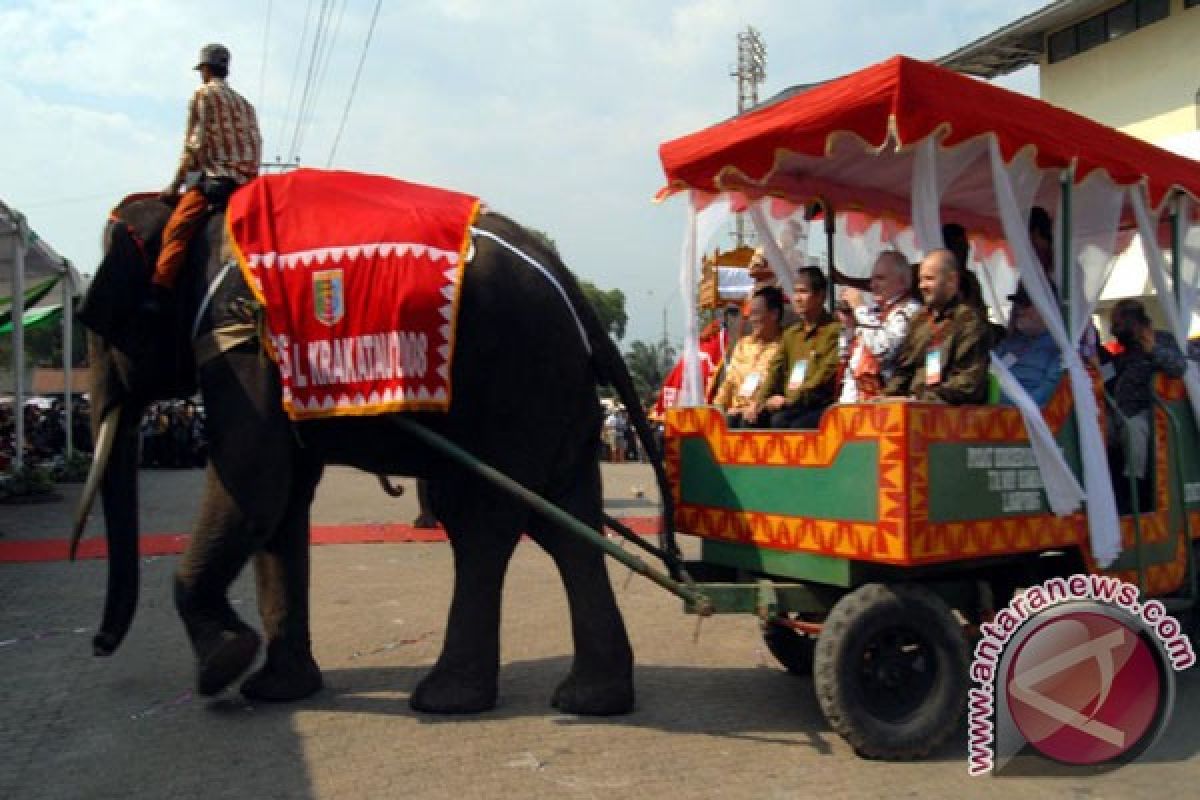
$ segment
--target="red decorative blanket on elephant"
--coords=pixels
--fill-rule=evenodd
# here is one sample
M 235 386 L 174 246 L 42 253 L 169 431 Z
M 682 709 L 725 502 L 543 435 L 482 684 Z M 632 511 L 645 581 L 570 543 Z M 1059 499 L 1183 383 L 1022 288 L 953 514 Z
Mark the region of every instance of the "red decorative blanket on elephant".
M 462 273 L 479 200 L 475 197 L 384 177 L 345 172 L 302 169 L 285 174 L 261 176 L 234 194 L 226 213 L 229 234 L 247 282 L 265 307 L 270 350 L 281 371 L 284 406 L 292 419 L 376 414 L 405 410 L 447 410 L 451 399 L 450 375 Z

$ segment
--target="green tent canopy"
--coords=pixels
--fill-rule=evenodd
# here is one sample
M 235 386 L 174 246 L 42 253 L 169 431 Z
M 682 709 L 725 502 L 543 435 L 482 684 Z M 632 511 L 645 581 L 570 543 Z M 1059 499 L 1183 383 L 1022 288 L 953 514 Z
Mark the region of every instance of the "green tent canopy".
M 60 324 L 62 312 L 62 304 L 28 309 L 22 315 L 23 328 L 27 330 L 38 327 L 43 327 Z M 0 316 L 5 320 L 0 326 L 0 334 L 11 334 L 13 330 L 11 315 L 6 313 Z

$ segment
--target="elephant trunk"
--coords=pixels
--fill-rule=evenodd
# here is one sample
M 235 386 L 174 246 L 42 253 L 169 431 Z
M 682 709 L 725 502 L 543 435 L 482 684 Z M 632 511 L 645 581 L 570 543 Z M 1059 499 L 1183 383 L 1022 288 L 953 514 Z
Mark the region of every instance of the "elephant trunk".
M 119 413 L 108 466 L 103 475 L 101 493 L 105 518 L 109 568 L 105 603 L 101 625 L 93 640 L 94 655 L 109 656 L 117 649 L 130 627 L 138 603 L 139 585 L 138 448 L 138 428 L 141 416 L 140 409 L 124 408 Z
M 91 362 L 91 384 L 92 425 L 96 444 L 92 466 L 82 494 L 70 548 L 73 559 L 97 491 L 102 495 L 108 550 L 108 572 L 105 604 L 101 624 L 93 640 L 93 652 L 100 656 L 112 655 L 128 632 L 136 609 L 139 591 L 138 436 L 144 403 L 129 388 L 129 366 L 121 355 L 97 335 L 89 337 L 89 358 Z

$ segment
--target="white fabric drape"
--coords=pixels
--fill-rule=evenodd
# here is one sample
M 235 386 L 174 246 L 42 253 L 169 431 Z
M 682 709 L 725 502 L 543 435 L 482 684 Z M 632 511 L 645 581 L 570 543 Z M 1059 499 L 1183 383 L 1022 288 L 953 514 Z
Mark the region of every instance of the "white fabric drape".
M 1161 308 L 1167 319 L 1170 330 L 1182 352 L 1187 353 L 1187 337 L 1191 306 L 1183 308 L 1176 301 L 1167 280 L 1166 264 L 1161 249 L 1157 246 L 1156 225 L 1148 212 L 1142 184 L 1129 187 L 1129 195 L 1137 223 L 1149 275 Z M 1183 377 L 1196 423 L 1200 426 L 1200 374 L 1194 361 L 1187 360 L 1187 369 Z M 1179 298 L 1181 302 L 1187 293 L 1181 290 Z
M 704 389 L 701 378 L 698 342 L 698 323 L 696 305 L 696 294 L 698 283 L 700 256 L 718 229 L 728 220 L 730 213 L 728 198 L 721 196 L 698 212 L 697 208 L 709 197 L 699 192 L 690 192 L 689 197 L 680 275 L 680 288 L 683 301 L 685 324 L 685 334 L 683 346 L 683 378 L 678 406 L 683 407 L 701 405 L 704 399 Z
M 1197 316 L 1200 311 L 1197 304 L 1200 299 L 1200 225 L 1192 220 L 1192 202 L 1189 196 L 1183 195 L 1179 197 L 1178 215 L 1182 248 L 1180 307 L 1183 325 L 1189 325 L 1189 333 L 1196 328 Z
M 780 246 L 776 233 L 768 221 L 769 215 L 764 208 L 764 204 L 770 202 L 770 198 L 765 198 L 750 205 L 748 211 L 758 236 L 760 245 L 764 250 L 766 258 L 783 293 L 789 298 L 793 295 L 795 270 L 803 264 L 793 264 Z
M 1100 171 L 1095 171 L 1071 191 L 1071 241 L 1074 265 L 1069 274 L 1069 305 L 1071 312 L 1069 331 L 1072 342 L 1080 342 L 1091 321 L 1096 306 L 1116 264 L 1119 220 L 1125 192 Z
M 985 301 L 995 315 L 995 319 L 1003 328 L 1008 326 L 1008 304 L 1007 297 L 1015 291 L 1017 280 L 1016 273 L 1003 250 L 997 249 L 987 257 L 978 260 L 979 267 L 977 271 Z
M 1092 554 L 1099 565 L 1106 568 L 1121 553 L 1120 529 L 1091 382 L 1053 298 L 1045 272 L 1035 255 L 1029 238 L 1025 215 L 1019 210 L 1009 172 L 1004 163 L 995 138 L 989 137 L 989 146 L 995 195 L 1005 235 L 1014 255 L 1024 285 L 1063 355 L 1072 391 L 1083 467 Z M 1062 455 L 1053 439 L 1038 439 L 1036 425 L 1027 419 L 1026 424 L 1033 450 L 1046 485 L 1048 497 L 1062 496 L 1070 487 L 1048 487 L 1060 469 L 1041 466 L 1054 459 L 1062 460 Z
M 1038 466 L 1050 508 L 1058 514 L 1070 513 L 1079 508 L 1086 495 L 1064 458 L 1038 459 Z M 1054 442 L 1053 435 L 1046 423 L 1040 408 L 1003 362 L 993 352 L 990 356 L 992 373 L 996 376 L 1002 390 L 1013 402 L 1020 412 L 1032 442 Z
M 940 199 L 941 195 L 938 172 L 938 144 L 931 135 L 919 143 L 916 148 L 912 177 L 911 203 L 912 209 L 912 226 L 915 233 L 917 245 L 923 253 L 944 247 L 940 214 Z

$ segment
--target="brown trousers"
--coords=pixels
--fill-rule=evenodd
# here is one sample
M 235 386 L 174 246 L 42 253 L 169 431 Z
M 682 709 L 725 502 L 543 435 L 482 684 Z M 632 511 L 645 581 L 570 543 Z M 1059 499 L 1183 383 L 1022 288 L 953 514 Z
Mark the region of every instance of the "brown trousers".
M 185 259 L 189 242 L 203 220 L 209 201 L 199 188 L 192 188 L 183 194 L 168 220 L 163 231 L 161 248 L 156 265 L 153 283 L 167 289 L 173 289 L 178 273 Z

